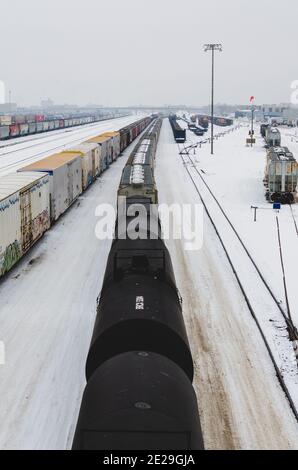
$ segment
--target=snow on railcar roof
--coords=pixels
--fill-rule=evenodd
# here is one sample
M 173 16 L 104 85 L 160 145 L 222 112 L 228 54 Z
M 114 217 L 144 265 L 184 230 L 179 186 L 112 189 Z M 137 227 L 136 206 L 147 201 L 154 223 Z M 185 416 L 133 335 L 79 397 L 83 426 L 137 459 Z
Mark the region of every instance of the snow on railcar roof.
M 272 147 L 269 151 L 269 155 L 272 161 L 287 161 L 294 162 L 296 161 L 292 152 L 291 153 L 287 147 Z
M 17 173 L 11 173 L 1 177 L 0 180 L 0 200 L 6 199 L 8 197 L 21 190 L 22 190 L 44 178 L 48 179 L 48 175 L 44 173 L 28 172 L 21 173 L 15 172 Z
M 50 156 L 32 163 L 27 166 L 20 169 L 17 171 L 24 172 L 31 171 L 36 171 L 40 170 L 41 171 L 54 170 L 72 161 L 81 156 L 82 152 L 78 151 L 64 151 L 66 152 L 61 152 Z

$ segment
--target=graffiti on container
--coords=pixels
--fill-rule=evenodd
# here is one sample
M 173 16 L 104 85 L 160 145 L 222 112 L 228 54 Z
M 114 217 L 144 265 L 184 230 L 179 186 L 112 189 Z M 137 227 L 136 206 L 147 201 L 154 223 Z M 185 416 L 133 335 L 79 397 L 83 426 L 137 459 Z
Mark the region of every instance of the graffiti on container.
M 0 274 L 2 275 L 11 269 L 12 266 L 20 259 L 21 255 L 21 250 L 19 242 L 16 240 L 5 249 L 4 253 L 0 253 Z
M 46 231 L 50 228 L 50 219 L 48 210 L 44 210 L 44 211 L 40 213 L 37 217 L 32 220 L 32 237 L 34 241 L 38 238 Z

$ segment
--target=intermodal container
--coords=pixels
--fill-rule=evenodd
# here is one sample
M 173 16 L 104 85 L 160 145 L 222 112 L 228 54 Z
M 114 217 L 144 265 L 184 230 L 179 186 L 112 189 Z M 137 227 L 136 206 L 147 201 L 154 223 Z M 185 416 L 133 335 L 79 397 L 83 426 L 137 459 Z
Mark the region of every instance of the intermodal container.
M 118 157 L 120 154 L 120 132 L 107 132 L 101 135 L 112 138 L 112 151 L 111 149 L 112 155 L 112 160 L 115 161 Z
M 82 192 L 82 161 L 80 153 L 76 152 L 61 152 L 33 163 L 19 170 L 22 172 L 44 172 L 49 175 L 50 185 L 50 202 L 51 208 L 50 212 L 52 221 L 56 221 L 73 203 L 79 196 Z
M 44 233 L 50 226 L 49 175 L 41 173 L 13 173 L 0 178 L 0 276 L 4 274 L 11 269 L 14 265 Z
M 109 167 L 110 163 L 110 155 L 111 141 L 111 137 L 103 136 L 104 135 L 99 135 L 88 140 L 87 142 L 95 143 L 99 146 L 100 152 L 100 172 L 104 171 L 105 169 Z
M 70 152 L 73 151 L 81 153 L 82 163 L 82 182 L 83 190 L 93 182 L 100 173 L 100 149 L 98 144 L 89 142 L 85 142 L 69 149 Z

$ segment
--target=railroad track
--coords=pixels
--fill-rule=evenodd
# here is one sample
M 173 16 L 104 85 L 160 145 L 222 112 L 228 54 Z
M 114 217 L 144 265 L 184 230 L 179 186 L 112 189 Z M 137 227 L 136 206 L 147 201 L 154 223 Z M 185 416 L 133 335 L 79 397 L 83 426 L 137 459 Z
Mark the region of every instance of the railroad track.
M 70 128 L 70 129 L 58 132 L 52 131 L 55 133 L 51 135 L 47 135 L 37 134 L 34 138 L 28 139 L 18 142 L 10 143 L 6 145 L 0 146 L 0 157 L 8 155 L 12 153 L 34 147 L 34 146 L 53 141 L 60 139 L 56 136 L 62 136 L 59 138 L 65 138 L 68 133 L 72 132 L 73 134 L 77 134 L 78 132 L 82 132 L 87 130 L 85 126 L 84 129 L 77 130 L 77 132 L 74 132 L 74 129 Z M 20 149 L 16 149 L 12 148 L 10 151 L 1 152 L 2 149 L 6 150 L 7 149 L 19 145 L 26 144 L 31 142 L 35 142 L 38 141 L 45 141 L 33 144 L 22 147 Z M 54 135 L 57 138 L 53 138 Z
M 289 388 L 289 380 L 283 376 L 284 361 L 275 347 L 276 324 L 279 329 L 287 331 L 286 345 L 287 349 L 286 354 L 287 359 L 291 357 L 295 359 L 295 352 L 297 347 L 298 333 L 296 328 L 287 312 L 285 312 L 269 285 L 233 224 L 199 170 L 190 155 L 182 151 L 179 144 L 177 144 L 183 164 L 194 187 L 219 240 L 238 283 L 246 304 L 256 324 L 273 365 L 280 384 L 287 398 L 293 413 L 298 423 L 298 400 L 292 397 Z M 273 334 L 268 335 L 267 331 L 270 324 Z M 259 288 L 260 281 L 263 286 L 262 292 Z M 295 375 L 297 373 L 297 364 L 295 360 Z
M 298 236 L 298 226 L 297 221 L 294 214 L 293 209 L 291 204 L 288 206 L 290 206 L 290 210 L 292 219 L 294 224 L 297 236 Z
M 75 139 L 65 143 L 64 145 L 60 144 L 50 148 L 21 159 L 16 162 L 8 163 L 7 165 L 1 166 L 0 162 L 0 175 L 8 170 L 12 170 L 20 168 L 24 164 L 34 162 L 36 157 L 40 157 L 45 156 L 51 152 L 56 150 L 60 150 L 67 146 L 70 146 L 74 144 L 79 143 L 85 138 L 88 139 L 90 135 L 84 135 L 85 132 L 87 132 L 87 129 L 72 133 L 76 135 L 79 134 L 81 135 Z M 0 154 L 0 160 L 1 162 L 1 157 L 4 157 L 11 153 L 15 154 L 18 152 L 24 151 L 30 148 L 36 147 L 46 144 L 44 143 L 56 142 L 62 140 L 66 138 L 65 135 L 58 138 L 54 138 L 45 142 L 36 143 L 26 147 L 22 147 L 21 149 L 12 150 L 11 152 L 7 152 L 4 154 Z

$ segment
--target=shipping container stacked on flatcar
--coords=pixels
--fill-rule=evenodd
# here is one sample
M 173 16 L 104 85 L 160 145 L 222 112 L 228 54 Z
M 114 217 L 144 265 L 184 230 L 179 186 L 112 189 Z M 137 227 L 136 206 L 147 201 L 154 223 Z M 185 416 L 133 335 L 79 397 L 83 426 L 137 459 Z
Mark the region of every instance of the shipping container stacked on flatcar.
M 117 197 L 126 196 L 125 203 L 128 210 L 124 215 L 119 209 L 115 227 L 115 235 L 109 255 L 97 310 L 97 315 L 86 364 L 87 384 L 84 393 L 73 443 L 73 450 L 126 450 L 131 449 L 150 450 L 177 450 L 204 449 L 196 396 L 192 386 L 193 374 L 193 363 L 183 318 L 181 301 L 177 288 L 170 256 L 161 235 L 161 228 L 157 208 L 157 191 L 154 178 L 154 164 L 156 147 L 162 120 L 158 118 L 149 128 L 129 158 L 123 172 Z M 129 236 L 130 227 L 136 216 L 138 220 L 138 238 Z
M 174 137 L 177 143 L 181 143 L 185 142 L 186 138 L 186 130 L 181 128 L 179 124 L 177 123 L 177 119 L 176 115 L 171 115 L 170 114 L 169 119 L 172 129 Z
M 50 187 L 50 208 L 51 220 L 52 222 L 57 221 L 60 216 L 69 208 L 82 192 L 82 185 L 83 177 L 81 153 L 79 152 L 62 152 L 48 157 L 33 163 L 19 170 L 19 172 L 37 172 L 37 174 L 43 172 L 49 175 Z
M 50 200 L 49 202 L 50 183 L 48 174 L 28 172 L 26 174 L 18 173 L 13 173 L 3 177 L 0 180 L 0 277 L 10 270 L 17 262 L 43 234 L 50 226 Z
M 55 154 L 32 163 L 14 173 L 0 178 L 0 277 L 9 271 L 16 263 L 57 219 L 75 202 L 82 192 L 90 186 L 93 182 L 119 155 L 121 128 L 119 131 L 98 137 L 78 145 L 71 149 Z M 150 124 L 152 118 L 146 117 L 128 126 L 132 136 L 136 136 Z M 131 136 L 129 142 L 133 141 Z
M 108 136 L 101 135 L 91 138 L 86 142 L 91 143 L 95 143 L 98 147 L 100 154 L 100 172 L 101 172 L 108 168 L 110 164 L 110 158 L 109 153 L 110 155 L 111 138 Z

